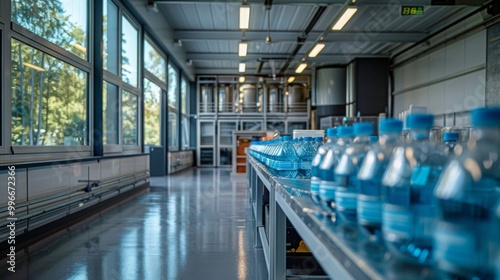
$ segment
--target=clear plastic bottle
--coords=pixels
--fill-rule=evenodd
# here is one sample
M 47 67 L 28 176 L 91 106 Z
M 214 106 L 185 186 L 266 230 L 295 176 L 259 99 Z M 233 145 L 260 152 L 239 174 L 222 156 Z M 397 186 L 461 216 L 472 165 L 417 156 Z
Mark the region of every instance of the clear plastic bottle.
M 449 155 L 452 155 L 455 147 L 460 138 L 460 134 L 457 132 L 455 132 L 447 131 L 443 133 L 443 140 L 445 152 Z
M 336 128 L 327 128 L 326 132 L 327 140 L 323 145 L 319 147 L 311 163 L 311 173 L 312 175 L 310 183 L 310 190 L 312 199 L 317 203 L 320 203 L 319 196 L 319 188 L 321 179 L 320 176 L 320 172 L 319 167 L 323 160 L 326 154 L 331 148 L 334 144 L 336 142 L 337 130 Z
M 379 236 L 381 231 L 382 215 L 381 181 L 390 159 L 393 153 L 393 149 L 401 144 L 401 134 L 403 126 L 402 121 L 394 119 L 385 119 L 380 122 L 379 131 L 380 136 L 378 143 L 375 143 L 365 157 L 363 161 L 357 176 L 359 183 L 359 190 L 357 198 L 357 214 L 358 224 L 372 236 Z
M 450 161 L 438 182 L 434 195 L 437 200 L 437 221 L 434 239 L 436 260 L 439 268 L 457 279 L 494 279 L 494 262 L 497 257 L 494 252 L 500 241 L 500 234 L 499 225 L 495 218 L 500 196 L 500 107 L 495 108 L 484 108 L 471 111 L 471 118 L 474 129 L 463 151 L 455 158 Z
M 313 146 L 316 153 L 317 151 L 322 144 L 323 144 L 323 139 L 324 141 L 323 137 L 315 137 L 313 140 Z
M 309 179 L 311 176 L 311 162 L 315 154 L 315 151 L 312 140 L 312 137 L 304 137 L 303 140 L 302 144 L 298 148 L 297 154 L 299 159 L 299 170 L 298 177 L 304 179 Z
M 336 211 L 343 221 L 354 223 L 356 222 L 356 199 L 359 187 L 359 182 L 357 178 L 357 175 L 362 162 L 367 152 L 371 149 L 370 140 L 370 135 L 373 134 L 373 126 L 371 123 L 359 122 L 353 124 L 355 138 L 350 146 L 346 148 L 334 170 L 335 174 L 336 187 L 335 192 Z
M 337 140 L 330 150 L 328 150 L 319 168 L 319 174 L 321 179 L 319 189 L 319 196 L 321 204 L 325 206 L 325 209 L 334 210 L 334 205 L 331 204 L 335 202 L 335 193 L 336 183 L 334 173 L 335 168 L 341 156 L 344 152 L 347 147 L 352 143 L 353 133 L 353 127 L 347 126 L 342 126 L 337 128 Z
M 296 178 L 298 174 L 298 157 L 296 152 L 292 144 L 292 137 L 288 135 L 282 136 L 281 141 L 276 146 L 274 154 L 276 158 L 274 168 L 277 176 L 281 177 L 290 178 Z
M 409 129 L 409 137 L 404 145 L 396 147 L 382 180 L 383 207 L 382 212 L 382 231 L 385 242 L 395 256 L 407 261 L 423 264 L 429 264 L 432 259 L 432 235 L 436 210 L 433 192 L 445 164 L 448 158 L 442 149 L 430 142 L 429 137 L 430 130 L 433 125 L 434 117 L 429 114 L 412 114 L 407 116 L 406 124 Z

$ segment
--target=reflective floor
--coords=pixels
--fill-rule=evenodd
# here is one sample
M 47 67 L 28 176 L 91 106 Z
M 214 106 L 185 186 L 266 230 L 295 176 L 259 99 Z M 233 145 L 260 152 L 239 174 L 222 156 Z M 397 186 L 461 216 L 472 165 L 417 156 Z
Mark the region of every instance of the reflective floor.
M 152 177 L 150 191 L 101 214 L 89 223 L 67 232 L 55 241 L 19 258 L 16 262 L 16 273 L 7 272 L 3 261 L 1 265 L 0 279 L 254 279 L 267 279 L 266 267 L 262 249 L 254 247 L 256 232 L 250 206 L 246 184 L 243 178 L 231 178 L 229 170 L 219 169 L 192 169 L 166 177 Z

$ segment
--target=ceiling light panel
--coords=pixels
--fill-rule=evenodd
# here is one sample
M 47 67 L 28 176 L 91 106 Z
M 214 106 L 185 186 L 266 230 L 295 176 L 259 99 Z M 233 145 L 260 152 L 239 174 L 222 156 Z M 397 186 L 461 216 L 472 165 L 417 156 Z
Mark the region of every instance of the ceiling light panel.
M 297 68 L 295 71 L 295 73 L 302 73 L 303 70 L 307 67 L 307 63 L 301 63 Z
M 357 10 L 357 8 L 347 8 L 344 12 L 342 16 L 340 18 L 334 25 L 332 29 L 333 30 L 341 30 L 347 23 L 356 12 Z
M 289 83 L 291 83 L 295 81 L 295 77 L 291 76 L 293 77 L 289 77 L 287 81 Z
M 245 72 L 246 68 L 246 64 L 244 63 L 239 63 L 239 72 Z
M 244 29 L 245 30 L 249 28 L 250 10 L 250 6 L 246 5 L 242 5 L 241 7 L 240 5 L 240 12 L 239 25 L 240 29 Z
M 325 46 L 325 44 L 319 43 L 311 50 L 310 54 L 309 52 L 309 57 L 316 57 L 321 51 Z
M 248 47 L 248 43 L 244 42 L 240 42 L 239 44 L 239 48 L 237 49 L 239 49 L 238 54 L 240 57 L 245 57 L 247 54 Z

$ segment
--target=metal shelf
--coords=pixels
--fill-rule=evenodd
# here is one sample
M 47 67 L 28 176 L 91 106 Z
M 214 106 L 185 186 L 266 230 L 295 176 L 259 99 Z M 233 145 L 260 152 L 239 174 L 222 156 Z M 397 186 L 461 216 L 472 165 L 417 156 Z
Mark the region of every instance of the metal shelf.
M 332 279 L 381 279 L 410 279 L 442 279 L 434 267 L 429 267 L 400 263 L 387 249 L 381 249 L 377 255 L 368 255 L 364 249 L 367 242 L 357 227 L 346 227 L 337 219 L 312 201 L 309 190 L 309 180 L 279 178 L 270 176 L 267 168 L 249 155 L 248 160 L 252 170 L 270 191 L 274 192 L 273 200 L 283 212 L 305 242 L 324 270 Z M 271 263 L 279 263 L 279 260 L 270 259 Z M 270 239 L 278 234 L 270 234 Z M 269 244 L 276 244 L 276 240 L 272 242 Z M 279 277 L 274 278 L 270 279 L 283 279 Z

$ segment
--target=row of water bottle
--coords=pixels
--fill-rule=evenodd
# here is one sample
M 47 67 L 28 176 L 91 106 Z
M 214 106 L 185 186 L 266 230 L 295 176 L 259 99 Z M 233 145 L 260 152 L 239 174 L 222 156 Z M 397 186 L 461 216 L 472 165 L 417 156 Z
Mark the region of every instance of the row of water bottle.
M 291 136 L 286 135 L 277 139 L 260 141 L 256 140 L 252 141 L 250 147 L 250 154 L 262 163 L 267 166 L 271 173 L 275 176 L 290 178 L 302 178 L 307 179 L 311 177 L 311 162 L 318 148 L 323 143 L 323 137 L 307 137 L 292 139 Z
M 428 114 L 416 114 L 407 116 L 408 137 L 402 138 L 403 123 L 395 119 L 387 119 L 380 121 L 378 142 L 371 144 L 370 137 L 373 133 L 373 126 L 368 123 L 355 123 L 353 127 L 345 126 L 327 129 L 328 141 L 320 147 L 312 160 L 310 189 L 313 200 L 335 215 L 337 224 L 341 227 L 358 228 L 370 246 L 365 247 L 366 251 L 386 247 L 399 259 L 423 265 L 437 265 L 445 278 L 460 279 L 500 279 L 500 108 L 482 108 L 471 111 L 472 133 L 467 142 L 459 143 L 459 135 L 455 133 L 443 133 L 443 143 L 434 143 L 429 140 L 429 134 L 434 122 L 433 116 Z

